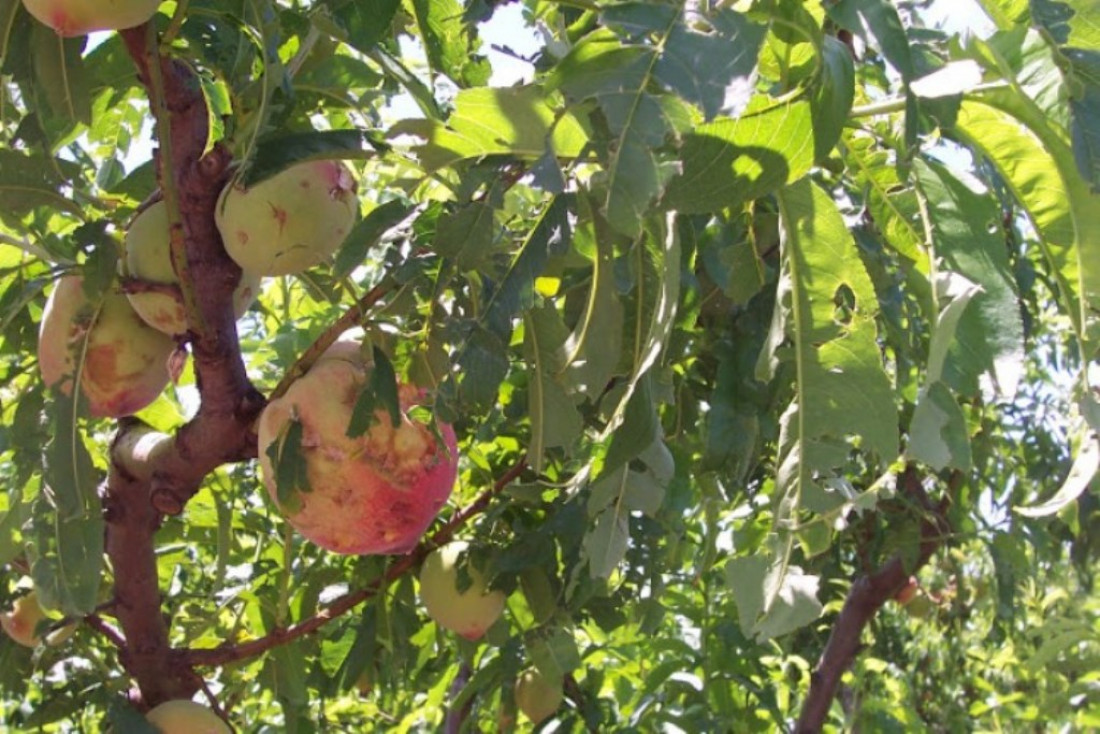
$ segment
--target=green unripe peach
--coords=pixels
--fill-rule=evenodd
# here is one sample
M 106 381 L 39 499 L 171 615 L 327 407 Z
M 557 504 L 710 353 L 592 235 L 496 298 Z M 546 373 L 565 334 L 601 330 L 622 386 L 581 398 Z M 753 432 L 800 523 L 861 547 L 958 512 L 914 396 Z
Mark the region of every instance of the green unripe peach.
M 461 592 L 458 589 L 459 571 L 459 559 L 468 549 L 468 543 L 455 541 L 436 549 L 425 558 L 420 574 L 420 595 L 428 614 L 437 624 L 470 640 L 479 639 L 502 614 L 506 597 L 501 591 L 489 591 L 483 571 L 470 564 L 466 566 L 472 584 Z
M 41 22 L 55 30 L 60 36 L 72 36 L 85 35 L 93 31 L 116 30 L 137 26 L 151 19 L 156 12 L 161 0 L 23 0 L 23 4 L 29 13 Z
M 76 367 L 80 363 L 80 388 L 87 400 L 91 415 L 99 417 L 119 417 L 132 414 L 153 402 L 169 382 L 168 361 L 176 347 L 174 340 L 148 326 L 136 313 L 125 296 L 110 287 L 97 305 L 90 303 L 85 296 L 81 276 L 68 276 L 60 279 L 47 300 L 39 330 L 38 355 L 40 372 L 47 386 L 54 386 L 67 395 L 71 395 Z
M 146 719 L 164 734 L 232 734 L 230 727 L 210 709 L 193 701 L 180 699 L 165 702 L 155 707 L 146 714 Z
M 563 700 L 562 681 L 549 679 L 536 669 L 532 668 L 523 672 L 517 679 L 514 692 L 517 707 L 536 725 L 553 714 L 561 704 Z
M 297 164 L 248 189 L 230 184 L 220 195 L 215 214 L 217 225 L 228 253 L 246 271 L 271 276 L 295 274 L 324 261 L 338 249 L 352 228 L 358 211 L 357 187 L 350 169 L 343 162 L 327 160 Z
M 160 201 L 151 205 L 134 219 L 127 232 L 125 242 L 127 275 L 140 281 L 164 285 L 175 285 L 180 282 L 171 261 L 169 223 L 166 203 Z M 171 293 L 147 291 L 126 294 L 134 309 L 146 323 L 165 334 L 180 335 L 187 331 L 187 326 L 184 305 L 180 297 Z M 255 298 L 259 288 L 260 276 L 244 271 L 233 295 L 234 314 L 240 318 Z

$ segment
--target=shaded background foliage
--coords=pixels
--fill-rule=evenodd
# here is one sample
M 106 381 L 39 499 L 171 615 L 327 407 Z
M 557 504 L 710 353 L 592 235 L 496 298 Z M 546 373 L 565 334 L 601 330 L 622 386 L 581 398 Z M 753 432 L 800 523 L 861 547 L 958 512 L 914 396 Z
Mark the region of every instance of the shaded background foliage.
M 262 296 L 238 325 L 248 377 L 266 395 L 324 330 L 374 287 L 386 294 L 362 321 L 370 340 L 405 378 L 429 390 L 436 415 L 455 424 L 463 459 L 446 519 L 524 461 L 524 471 L 458 530 L 487 556 L 495 585 L 510 594 L 506 613 L 479 645 L 455 638 L 427 620 L 408 572 L 315 633 L 228 664 L 198 669 L 242 731 L 435 730 L 459 710 L 466 730 L 508 729 L 516 719 L 511 683 L 527 665 L 565 679 L 566 701 L 555 717 L 562 730 L 775 730 L 793 726 L 853 583 L 898 557 L 921 583 L 912 603 L 882 605 L 829 713 L 828 724 L 888 730 L 1098 726 L 1097 471 L 1096 315 L 1100 300 L 1100 48 L 1094 3 L 983 1 L 994 32 L 959 38 L 927 25 L 922 3 L 852 0 L 837 2 L 523 2 L 523 18 L 542 32 L 530 83 L 496 88 L 478 25 L 517 4 L 450 0 L 192 2 L 164 3 L 155 21 L 161 51 L 189 65 L 210 108 L 211 139 L 232 151 L 240 179 L 255 182 L 301 159 L 346 158 L 359 174 L 362 218 L 332 261 L 298 276 L 265 280 Z M 158 185 L 153 161 L 141 160 L 155 114 L 120 35 L 60 40 L 10 0 L 0 0 L 0 342 L 1 604 L 33 583 L 49 606 L 77 618 L 112 600 L 97 494 L 115 424 L 88 419 L 38 380 L 34 347 L 46 291 L 62 272 L 81 271 L 94 291 L 111 288 L 126 222 Z M 157 536 L 157 568 L 173 647 L 200 651 L 262 638 L 315 615 L 339 595 L 375 585 L 395 559 L 332 556 L 295 536 L 266 497 L 252 461 L 221 466 Z M 134 684 L 107 638 L 85 625 L 66 647 L 29 650 L 0 639 L 0 721 L 13 730 L 141 730 L 126 694 Z M 186 423 L 201 395 L 190 368 L 139 418 L 168 433 Z M 922 524 L 942 514 L 949 530 L 922 539 Z M 937 548 L 927 566 L 921 539 Z

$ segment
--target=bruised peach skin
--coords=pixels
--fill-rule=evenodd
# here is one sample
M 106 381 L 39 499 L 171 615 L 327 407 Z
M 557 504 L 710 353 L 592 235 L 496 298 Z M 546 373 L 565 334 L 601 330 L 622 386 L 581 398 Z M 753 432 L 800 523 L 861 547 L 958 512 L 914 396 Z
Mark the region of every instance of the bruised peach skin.
M 116 30 L 137 26 L 151 19 L 156 12 L 161 0 L 23 0 L 24 6 L 31 15 L 64 37 L 85 35 L 93 31 Z
M 451 493 L 457 475 L 457 446 L 452 427 L 440 423 L 441 444 L 428 426 L 403 417 L 395 429 L 388 414 L 380 410 L 372 427 L 360 437 L 349 438 L 346 433 L 358 395 L 368 376 L 367 368 L 355 360 L 332 357 L 320 360 L 281 397 L 265 407 L 258 426 L 258 444 L 263 480 L 272 499 L 278 502 L 274 471 L 266 451 L 278 440 L 294 417 L 302 423 L 302 450 L 305 457 L 310 490 L 297 493 L 298 506 L 292 511 L 283 506 L 288 521 L 304 536 L 324 549 L 343 554 L 402 554 L 413 549 Z M 403 412 L 416 403 L 416 389 L 404 385 L 400 393 Z
M 71 396 L 77 360 L 83 357 L 83 367 L 80 372 L 81 390 L 87 399 L 90 415 L 98 417 L 120 417 L 132 414 L 154 401 L 169 382 L 168 360 L 175 349 L 175 341 L 146 325 L 135 312 L 124 295 L 109 288 L 98 308 L 86 300 L 80 276 L 68 276 L 59 280 L 47 301 L 40 327 L 38 349 L 39 367 L 45 383 Z
M 220 195 L 215 213 L 216 223 L 228 254 L 246 271 L 268 276 L 296 274 L 325 260 L 338 249 L 351 230 L 358 211 L 357 186 L 349 168 L 340 161 L 325 160 L 297 164 L 247 189 L 234 185 L 227 186 Z
M 180 283 L 171 261 L 169 223 L 166 203 L 160 201 L 151 205 L 135 218 L 127 231 L 125 241 L 126 274 L 138 280 L 153 284 L 174 285 Z M 182 335 L 188 331 L 184 305 L 181 296 L 167 293 L 147 291 L 126 294 L 136 312 L 148 325 L 168 335 Z M 259 290 L 261 276 L 244 271 L 233 294 L 234 315 L 241 317 L 254 300 Z

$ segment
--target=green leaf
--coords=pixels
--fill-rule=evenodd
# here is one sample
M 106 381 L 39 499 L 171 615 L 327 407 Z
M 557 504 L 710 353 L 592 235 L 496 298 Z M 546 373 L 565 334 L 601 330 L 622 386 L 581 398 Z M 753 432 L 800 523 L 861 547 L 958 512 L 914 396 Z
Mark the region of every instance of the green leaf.
M 1100 223 L 1100 195 L 1090 192 L 1078 173 L 1075 161 L 1063 134 L 1052 126 L 1049 119 L 1022 95 L 1010 90 L 982 94 L 981 100 L 966 100 L 960 110 L 958 128 L 968 142 L 978 147 L 990 157 L 1028 213 L 1038 231 L 1044 255 L 1060 285 L 1061 296 L 1077 330 L 1084 354 L 1094 354 L 1100 342 Z M 1055 170 L 1041 162 L 1050 160 Z
M 618 506 L 613 506 L 600 513 L 594 525 L 584 537 L 583 544 L 585 554 L 588 559 L 591 577 L 595 579 L 608 579 L 624 558 L 628 547 L 629 535 L 629 528 L 627 519 Z
M 36 22 L 32 31 L 32 43 L 35 77 L 35 89 L 44 94 L 50 115 L 71 125 L 79 123 L 91 125 L 91 100 L 89 92 L 90 86 L 81 56 L 87 38 L 63 38 L 44 25 Z
M 98 503 L 84 514 L 64 517 L 49 501 L 44 491 L 36 499 L 33 510 L 33 543 L 26 548 L 31 565 L 31 574 L 43 605 L 49 608 L 59 608 L 64 614 L 82 616 L 91 612 L 98 605 L 103 563 L 105 525 Z
M 1075 500 L 1087 489 L 1100 470 L 1100 441 L 1091 431 L 1078 450 L 1077 456 L 1066 479 L 1056 493 L 1043 502 L 1028 506 L 1018 506 L 1014 508 L 1017 513 L 1026 517 L 1036 518 L 1049 516 L 1055 514 Z
M 855 88 L 855 70 L 851 53 L 846 45 L 830 35 L 823 38 L 821 73 L 811 101 L 811 112 L 813 120 L 814 146 L 814 160 L 819 163 L 827 158 L 839 140 L 853 103 Z
M 763 196 L 805 175 L 811 168 L 814 158 L 814 130 L 811 105 L 805 101 L 771 102 L 761 99 L 738 119 L 720 119 L 698 127 L 685 137 L 681 150 L 682 173 L 670 182 L 664 200 L 666 206 L 684 213 L 702 213 L 737 207 L 746 202 Z
M 83 439 L 79 424 L 79 414 L 76 401 L 58 391 L 52 412 L 53 420 L 52 439 L 46 448 L 44 477 L 46 484 L 52 491 L 53 502 L 61 519 L 73 519 L 82 517 L 91 512 L 98 511 L 99 501 L 97 492 L 99 477 Z
M 83 210 L 68 196 L 62 194 L 61 189 L 66 183 L 60 176 L 54 161 L 44 157 L 27 155 L 5 148 L 0 148 L 0 221 L 8 221 L 14 228 L 21 216 L 36 207 L 51 207 L 79 216 L 83 215 Z
M 22 4 L 21 0 L 0 0 L 0 69 L 4 68 L 8 52 L 11 35 L 15 26 L 17 16 L 20 10 Z
M 965 472 L 970 470 L 972 465 L 971 452 L 966 419 L 954 395 L 944 383 L 936 381 L 930 383 L 919 396 L 910 427 L 907 454 L 938 471 L 949 467 Z
M 478 201 L 470 203 L 440 217 L 432 246 L 439 254 L 456 260 L 459 268 L 463 270 L 474 269 L 485 263 L 488 259 L 494 244 L 494 239 L 498 228 L 494 220 L 495 208 L 487 203 Z
M 535 281 L 542 273 L 551 258 L 565 255 L 568 251 L 572 240 L 572 229 L 569 219 L 571 195 L 558 195 L 542 212 L 489 297 L 485 309 L 485 324 L 503 340 L 511 334 L 513 317 L 534 304 Z
M 474 27 L 466 24 L 461 3 L 456 0 L 408 0 L 420 35 L 426 49 L 429 63 L 434 71 L 446 75 L 460 87 L 484 86 L 488 82 L 492 70 L 484 56 L 476 55 L 479 45 Z
M 985 192 L 977 181 L 965 181 L 952 175 L 945 166 L 919 159 L 915 166 L 922 192 L 926 198 L 929 219 L 935 235 L 935 256 L 942 264 L 939 270 L 958 273 L 982 288 L 962 315 L 957 326 L 957 335 L 944 366 L 942 380 L 962 395 L 978 395 L 980 377 L 987 376 L 998 394 L 1013 396 L 1023 371 L 1023 332 L 1014 280 L 1000 228 L 1000 208 Z
M 445 124 L 435 120 L 404 120 L 391 127 L 388 137 L 404 134 L 415 135 L 426 142 L 412 148 L 425 170 L 431 172 L 453 165 L 461 161 L 493 155 L 509 155 L 526 158 L 538 158 L 548 151 L 559 157 L 577 157 L 588 142 L 587 135 L 574 115 L 558 108 L 544 90 L 534 85 L 504 88 L 479 88 L 460 91 L 455 98 L 453 112 Z
M 325 0 L 323 4 L 328 8 L 336 27 L 324 26 L 325 30 L 335 33 L 339 38 L 358 50 L 366 52 L 371 50 L 388 35 L 395 15 L 401 4 L 401 0 L 374 0 L 368 5 L 358 0 Z M 315 18 L 315 22 L 321 22 L 325 16 L 318 14 Z
M 388 414 L 393 428 L 397 428 L 401 423 L 402 414 L 399 399 L 398 383 L 393 366 L 386 354 L 377 346 L 372 346 L 373 364 L 369 378 L 358 395 L 346 433 L 348 437 L 355 438 L 364 434 L 376 421 L 376 411 L 383 410 Z
M 698 7 L 691 17 L 693 25 L 685 25 L 676 6 L 632 2 L 613 5 L 601 11 L 602 24 L 613 29 L 629 44 L 643 44 L 648 36 L 666 34 L 653 64 L 653 77 L 661 85 L 702 109 L 707 120 L 740 109 L 747 103 L 751 88 L 748 80 L 755 70 L 757 56 L 765 34 L 766 27 L 750 22 L 746 17 L 727 8 L 708 11 Z
M 573 634 L 559 626 L 548 629 L 536 630 L 528 635 L 525 642 L 529 657 L 539 671 L 550 680 L 557 680 L 569 674 L 580 667 L 582 663 L 579 651 Z
M 877 48 L 880 52 L 901 75 L 904 81 L 911 81 L 915 73 L 914 63 L 905 30 L 895 6 L 888 0 L 842 0 L 826 6 L 827 15 L 841 26 L 860 36 L 868 44 Z
M 583 424 L 574 402 L 559 379 L 557 368 L 559 349 L 567 334 L 555 310 L 550 305 L 527 312 L 525 319 L 524 335 L 529 367 L 528 388 L 528 412 L 531 425 L 531 436 L 527 451 L 528 461 L 536 474 L 542 473 L 545 449 L 561 446 L 568 447 L 582 434 Z
M 257 141 L 253 158 L 240 179 L 244 186 L 251 186 L 275 175 L 295 164 L 313 160 L 344 159 L 365 159 L 374 156 L 383 145 L 370 132 L 357 130 L 328 130 L 263 136 Z
M 401 223 L 412 212 L 413 207 L 399 200 L 390 200 L 374 208 L 361 220 L 354 227 L 337 253 L 333 269 L 335 278 L 343 278 L 349 275 L 358 267 L 363 265 L 369 252 L 387 231 Z
M 312 491 L 308 474 L 308 465 L 303 452 L 302 440 L 303 436 L 303 423 L 293 417 L 287 424 L 278 439 L 267 448 L 267 455 L 275 472 L 277 502 L 288 510 L 292 510 L 299 504 L 298 493 Z

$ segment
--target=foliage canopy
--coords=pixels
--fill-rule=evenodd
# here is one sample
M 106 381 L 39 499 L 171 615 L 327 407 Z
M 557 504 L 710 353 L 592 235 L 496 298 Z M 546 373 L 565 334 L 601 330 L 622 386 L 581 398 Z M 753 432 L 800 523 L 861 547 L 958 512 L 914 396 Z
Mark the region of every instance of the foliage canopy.
M 1100 461 L 1096 360 L 1100 341 L 1100 12 L 1094 0 L 979 0 L 992 30 L 960 37 L 928 25 L 925 4 L 909 0 L 651 2 L 439 0 L 178 0 L 137 28 L 65 39 L 27 14 L 20 0 L 0 0 L 0 565 L 0 609 L 33 588 L 57 625 L 81 622 L 67 643 L 29 648 L 0 638 L 0 721 L 8 730 L 149 732 L 139 711 L 197 693 L 242 731 L 482 730 L 521 727 L 512 686 L 529 666 L 565 687 L 553 720 L 565 731 L 759 731 L 856 726 L 882 731 L 1100 727 L 1100 603 L 1094 589 L 1100 521 L 1094 481 Z M 358 397 L 349 436 L 398 411 L 397 379 L 422 389 L 423 415 L 454 427 L 461 459 L 455 492 L 419 546 L 406 556 L 336 556 L 297 536 L 259 480 L 254 419 L 345 329 L 359 325 L 375 368 Z M 135 418 L 92 419 L 85 400 L 44 386 L 35 356 L 45 300 L 61 275 L 79 273 L 93 304 L 109 292 L 148 286 L 118 276 L 128 222 L 154 200 L 167 204 L 172 257 L 190 328 L 172 362 L 175 381 Z M 345 160 L 357 182 L 359 218 L 335 256 L 297 275 L 263 279 L 258 299 L 234 327 L 231 294 L 239 276 L 213 225 L 217 195 L 225 184 L 255 185 L 302 161 Z M 464 640 L 432 623 L 418 600 L 416 572 L 426 553 L 459 537 L 508 603 L 482 640 Z M 494 87 L 484 22 L 540 33 L 521 84 Z M 308 491 L 302 433 L 291 428 L 271 453 L 281 505 Z M 919 590 L 906 606 L 892 600 L 914 576 Z

